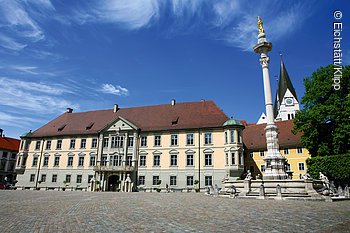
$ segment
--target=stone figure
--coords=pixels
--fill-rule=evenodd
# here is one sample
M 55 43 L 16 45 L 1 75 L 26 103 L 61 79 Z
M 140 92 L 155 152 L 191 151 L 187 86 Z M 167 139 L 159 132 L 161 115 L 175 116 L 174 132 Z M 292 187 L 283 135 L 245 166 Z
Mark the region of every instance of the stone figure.
M 245 180 L 251 180 L 252 179 L 252 175 L 249 169 L 247 172 L 247 176 L 246 174 Z
M 322 182 L 325 189 L 329 190 L 330 188 L 330 183 L 328 178 L 321 172 L 319 172 L 319 177 Z
M 306 173 L 301 177 L 305 180 L 311 179 L 311 177 L 308 172 L 308 170 L 306 170 Z

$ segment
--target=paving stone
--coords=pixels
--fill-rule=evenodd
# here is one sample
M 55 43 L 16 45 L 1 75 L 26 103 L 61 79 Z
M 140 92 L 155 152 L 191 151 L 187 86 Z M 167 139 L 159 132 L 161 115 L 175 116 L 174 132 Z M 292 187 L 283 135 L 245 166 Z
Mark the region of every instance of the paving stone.
M 1 232 L 129 232 L 350 232 L 350 201 L 336 202 L 332 203 L 311 201 L 283 201 L 244 199 L 232 199 L 206 196 L 202 193 L 110 193 L 47 191 L 40 191 L 19 190 L 15 191 L 0 191 L 0 220 Z

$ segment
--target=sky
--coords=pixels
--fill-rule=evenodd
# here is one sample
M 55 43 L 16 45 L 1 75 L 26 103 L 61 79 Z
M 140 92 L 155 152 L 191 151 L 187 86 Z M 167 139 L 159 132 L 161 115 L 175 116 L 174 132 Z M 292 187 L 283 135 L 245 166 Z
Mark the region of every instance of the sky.
M 65 112 L 67 107 L 73 108 L 75 112 L 113 108 L 115 103 L 122 107 L 128 107 L 163 104 L 170 104 L 172 99 L 181 102 L 212 100 L 230 117 L 254 123 L 265 110 L 262 74 L 259 58 L 252 48 L 257 42 L 257 15 L 262 18 L 267 39 L 273 44 L 269 65 L 272 91 L 275 97 L 280 64 L 280 53 L 284 54 L 283 59 L 299 99 L 304 95 L 303 79 L 309 76 L 320 67 L 333 63 L 333 22 L 343 23 L 341 47 L 343 55 L 343 65 L 350 65 L 350 5 L 347 0 L 325 1 L 270 0 L 265 1 L 203 0 L 87 0 L 82 1 L 60 0 L 0 0 L 0 126 L 6 136 L 18 138 L 21 134 L 38 128 Z M 342 19 L 336 20 L 333 15 L 334 10 L 342 11 Z

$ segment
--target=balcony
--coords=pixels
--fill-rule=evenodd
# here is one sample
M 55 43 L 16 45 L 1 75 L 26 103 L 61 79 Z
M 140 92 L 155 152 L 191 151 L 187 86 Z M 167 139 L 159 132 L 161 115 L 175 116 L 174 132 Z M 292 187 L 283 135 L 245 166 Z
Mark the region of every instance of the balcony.
M 134 171 L 135 169 L 135 167 L 133 166 L 94 166 L 93 170 L 99 172 L 99 171 L 106 172 L 119 172 Z

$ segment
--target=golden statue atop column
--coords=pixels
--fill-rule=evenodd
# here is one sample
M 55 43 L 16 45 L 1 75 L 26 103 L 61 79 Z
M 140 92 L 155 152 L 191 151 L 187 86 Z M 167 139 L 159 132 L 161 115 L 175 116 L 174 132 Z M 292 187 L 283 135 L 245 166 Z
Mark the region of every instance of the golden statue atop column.
M 263 23 L 260 17 L 258 15 L 258 19 L 257 23 L 259 31 L 259 35 L 260 34 L 264 33 L 263 24 Z

